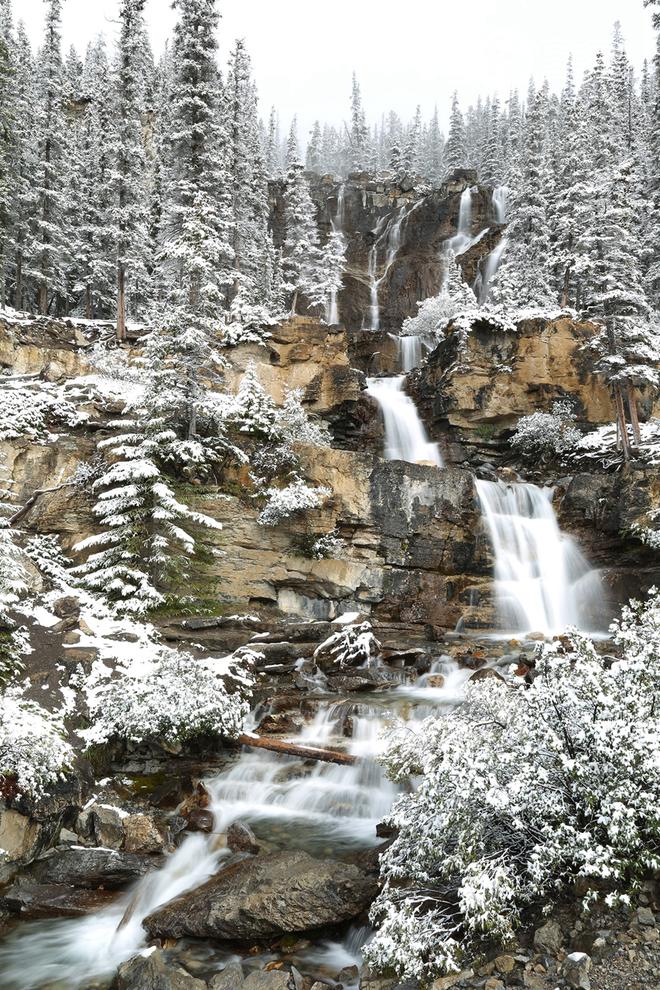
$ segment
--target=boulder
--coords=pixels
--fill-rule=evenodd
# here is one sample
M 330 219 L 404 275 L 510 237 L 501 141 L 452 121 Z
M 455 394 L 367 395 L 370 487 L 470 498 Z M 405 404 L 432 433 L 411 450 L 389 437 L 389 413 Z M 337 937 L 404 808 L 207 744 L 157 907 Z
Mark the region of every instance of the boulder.
M 563 939 L 563 934 L 560 926 L 555 920 L 550 920 L 535 932 L 534 937 L 534 946 L 539 952 L 551 955 L 556 955 L 562 947 Z
M 152 818 L 144 814 L 134 814 L 127 817 L 124 822 L 124 830 L 125 836 L 123 848 L 130 853 L 157 853 L 163 851 L 165 843 Z
M 243 986 L 245 979 L 240 961 L 232 961 L 227 964 L 223 970 L 212 978 L 209 984 L 209 990 L 240 990 Z
M 27 873 L 30 878 L 41 884 L 64 884 L 80 888 L 91 889 L 101 887 L 109 890 L 118 889 L 126 886 L 161 864 L 160 858 L 118 851 L 106 848 L 77 847 L 58 849 L 32 864 Z
M 568 955 L 565 960 L 562 968 L 563 974 L 569 985 L 577 990 L 590 990 L 591 985 L 589 975 L 591 968 L 591 959 L 585 952 L 573 952 Z
M 0 846 L 7 861 L 12 862 L 19 862 L 28 860 L 38 848 L 41 829 L 39 823 L 13 809 L 5 809 L 0 812 Z
M 197 889 L 176 899 L 148 916 L 143 923 L 150 936 L 162 938 L 190 936 L 254 942 L 342 923 L 359 915 L 375 897 L 378 889 L 377 881 L 353 865 L 327 860 L 316 860 L 304 852 L 285 851 L 244 859 L 227 867 Z
M 184 970 L 174 964 L 167 962 L 162 950 L 154 949 L 135 957 L 120 966 L 113 985 L 113 990 L 207 990 L 206 982 L 192 976 Z
M 255 970 L 248 975 L 242 985 L 243 990 L 289 990 L 293 985 L 293 981 L 289 972 L 282 970 L 261 971 Z
M 27 878 L 20 878 L 0 895 L 0 912 L 4 910 L 12 914 L 20 914 L 23 919 L 36 918 L 71 917 L 83 916 L 102 909 L 113 899 L 114 895 L 107 891 L 82 889 L 63 884 L 38 883 Z
M 234 822 L 229 828 L 227 832 L 227 845 L 230 850 L 234 852 L 244 852 L 254 854 L 258 853 L 260 848 L 252 830 L 247 824 L 240 822 Z

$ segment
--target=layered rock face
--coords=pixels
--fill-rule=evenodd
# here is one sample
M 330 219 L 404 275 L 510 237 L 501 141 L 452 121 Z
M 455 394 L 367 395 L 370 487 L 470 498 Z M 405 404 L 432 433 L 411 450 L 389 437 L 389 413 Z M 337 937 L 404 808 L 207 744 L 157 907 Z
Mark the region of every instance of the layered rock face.
M 457 233 L 461 195 L 467 187 L 473 189 L 471 229 L 473 236 L 484 235 L 459 259 L 466 278 L 470 283 L 475 280 L 481 259 L 491 251 L 499 239 L 501 229 L 495 220 L 489 190 L 477 184 L 476 172 L 458 170 L 437 190 L 394 181 L 374 180 L 368 173 L 356 173 L 341 184 L 331 176 L 310 176 L 312 196 L 317 207 L 319 224 L 324 234 L 333 228 L 342 231 L 347 241 L 346 268 L 338 303 L 340 321 L 351 334 L 364 328 L 396 333 L 406 318 L 416 314 L 418 301 L 439 293 L 444 272 L 443 253 L 446 240 Z M 271 190 L 276 245 L 284 241 L 282 188 L 276 184 Z M 375 281 L 378 286 L 379 327 L 374 327 L 372 287 Z

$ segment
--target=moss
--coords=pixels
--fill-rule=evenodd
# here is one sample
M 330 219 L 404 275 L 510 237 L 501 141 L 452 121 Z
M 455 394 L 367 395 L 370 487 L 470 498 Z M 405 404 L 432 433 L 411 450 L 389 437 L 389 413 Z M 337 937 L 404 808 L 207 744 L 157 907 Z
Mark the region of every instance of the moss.
M 149 611 L 149 618 L 163 618 L 195 616 L 204 617 L 222 616 L 235 613 L 237 608 L 236 603 L 211 599 L 198 598 L 190 596 L 169 595 L 162 604 Z
M 151 795 L 160 787 L 170 779 L 170 775 L 166 770 L 148 775 L 137 775 L 129 777 L 130 783 L 127 784 L 129 790 L 137 796 Z
M 111 775 L 113 747 L 108 744 L 92 744 L 85 752 L 85 757 L 92 768 L 95 777 L 98 778 Z

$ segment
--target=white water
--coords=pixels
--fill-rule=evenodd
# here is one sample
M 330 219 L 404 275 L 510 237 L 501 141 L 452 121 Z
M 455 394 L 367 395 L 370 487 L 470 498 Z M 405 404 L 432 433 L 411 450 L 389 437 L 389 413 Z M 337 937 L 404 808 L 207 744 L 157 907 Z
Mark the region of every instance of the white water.
M 528 484 L 508 484 L 478 480 L 476 484 L 482 511 L 495 556 L 495 586 L 499 624 L 503 631 L 517 633 L 539 632 L 549 635 L 561 633 L 571 624 L 584 629 L 594 629 L 602 604 L 603 595 L 598 573 L 591 568 L 574 541 L 560 530 L 551 502 L 551 490 Z
M 480 280 L 478 288 L 478 296 L 480 304 L 484 304 L 488 300 L 491 282 L 499 267 L 507 247 L 507 238 L 503 237 L 494 249 L 487 257 L 483 263 L 483 269 L 480 273 Z
M 495 219 L 498 224 L 504 224 L 506 220 L 508 201 L 510 190 L 506 185 L 501 185 L 494 188 L 492 195 L 492 202 L 494 215 Z
M 453 251 L 455 255 L 461 255 L 472 245 L 472 189 L 468 187 L 462 192 L 459 206 L 458 227 L 457 233 L 446 242 L 448 250 Z
M 369 329 L 380 330 L 380 314 L 379 291 L 381 285 L 387 278 L 390 270 L 395 261 L 401 246 L 403 226 L 407 216 L 407 207 L 405 203 L 398 210 L 394 217 L 385 217 L 380 220 L 375 232 L 375 238 L 368 257 L 368 271 L 370 287 Z M 378 278 L 378 260 L 380 244 L 385 241 L 386 251 L 385 266 L 382 275 Z
M 400 368 L 403 373 L 407 373 L 420 366 L 422 362 L 422 341 L 420 336 L 417 335 L 399 336 L 399 348 Z
M 430 463 L 442 468 L 442 460 L 437 444 L 429 441 L 426 431 L 413 401 L 404 391 L 405 375 L 386 378 L 371 378 L 367 380 L 367 392 L 378 402 L 383 416 L 385 431 L 385 444 L 384 457 L 389 460 L 400 460 L 416 463 Z

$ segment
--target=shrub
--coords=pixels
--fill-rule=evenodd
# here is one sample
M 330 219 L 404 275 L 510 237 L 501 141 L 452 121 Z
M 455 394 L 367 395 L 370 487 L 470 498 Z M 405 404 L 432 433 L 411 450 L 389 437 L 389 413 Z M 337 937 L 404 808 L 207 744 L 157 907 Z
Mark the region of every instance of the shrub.
M 305 483 L 302 479 L 297 478 L 284 488 L 271 487 L 266 491 L 267 503 L 260 515 L 258 521 L 264 526 L 273 526 L 285 519 L 302 512 L 321 507 L 327 498 L 331 496 L 331 490 L 325 487 L 314 488 Z
M 377 657 L 381 651 L 381 645 L 373 633 L 371 623 L 365 622 L 360 624 L 346 624 L 320 644 L 314 652 L 314 659 L 327 656 L 341 667 L 357 666 L 367 663 L 373 658 Z
M 73 758 L 73 750 L 64 737 L 64 730 L 60 713 L 52 714 L 37 703 L 25 697 L 25 687 L 11 686 L 0 697 L 0 781 L 3 790 L 8 787 L 15 796 L 27 795 L 37 800 L 47 794 L 50 787 L 63 777 Z
M 226 658 L 199 658 L 158 644 L 148 643 L 130 660 L 120 660 L 114 668 L 98 660 L 82 684 L 92 725 L 80 733 L 88 746 L 101 744 L 115 738 L 138 743 L 148 740 L 162 741 L 172 744 L 203 735 L 213 734 L 229 738 L 239 735 L 250 709 L 248 700 L 254 683 L 253 663 L 258 654 L 246 648 Z
M 510 443 L 523 459 L 547 461 L 566 454 L 575 449 L 582 439 L 581 434 L 574 426 L 575 414 L 569 402 L 563 400 L 555 403 L 551 413 L 536 412 L 519 420 L 514 434 Z
M 372 910 L 372 920 L 381 926 L 365 953 L 369 964 L 376 969 L 391 968 L 402 976 L 427 978 L 440 971 L 458 971 L 464 956 L 476 952 L 483 937 L 505 942 L 512 934 L 530 904 L 548 904 L 577 879 L 586 890 L 585 906 L 603 895 L 609 905 L 627 901 L 629 891 L 660 866 L 660 777 L 656 758 L 660 741 L 660 712 L 657 699 L 660 670 L 660 596 L 654 590 L 647 604 L 631 603 L 613 627 L 615 642 L 624 654 L 621 660 L 600 657 L 591 641 L 574 631 L 568 639 L 540 650 L 537 676 L 529 687 L 514 687 L 492 680 L 469 685 L 465 703 L 448 716 L 428 718 L 415 733 L 403 727 L 394 730 L 385 761 L 395 780 L 419 774 L 419 787 L 398 799 L 388 820 L 399 833 L 380 861 L 385 886 Z

